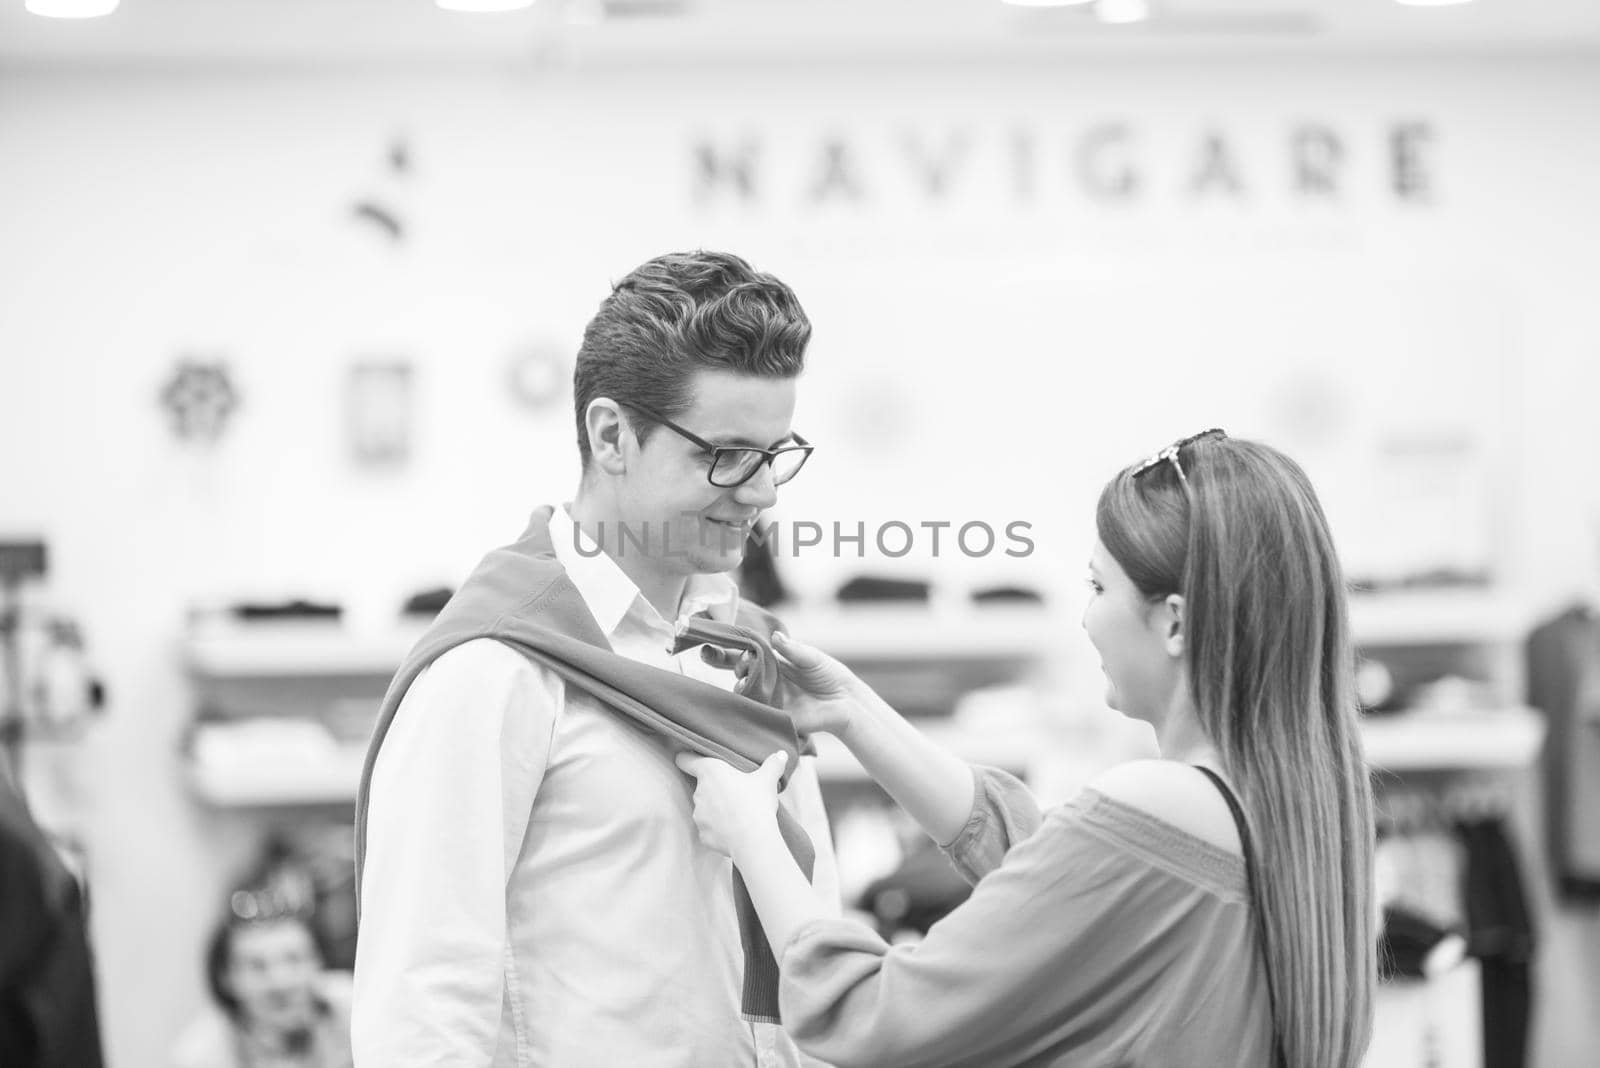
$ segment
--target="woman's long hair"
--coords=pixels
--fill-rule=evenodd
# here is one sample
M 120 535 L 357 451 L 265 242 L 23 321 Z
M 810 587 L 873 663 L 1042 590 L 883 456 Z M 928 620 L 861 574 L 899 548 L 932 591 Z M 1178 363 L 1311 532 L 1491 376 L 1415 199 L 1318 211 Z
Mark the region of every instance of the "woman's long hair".
M 1277 1030 L 1287 1064 L 1300 1068 L 1357 1065 L 1370 1037 L 1376 953 L 1372 879 L 1373 826 L 1371 790 L 1360 739 L 1344 581 L 1325 516 L 1304 471 L 1284 454 L 1257 442 L 1208 437 L 1183 447 L 1178 456 L 1186 482 L 1169 459 L 1139 473 L 1126 469 L 1107 485 L 1098 501 L 1097 526 L 1101 542 L 1145 596 L 1183 595 L 1186 669 L 1197 714 L 1242 802 L 1256 852 L 1257 894 L 1264 925 Z

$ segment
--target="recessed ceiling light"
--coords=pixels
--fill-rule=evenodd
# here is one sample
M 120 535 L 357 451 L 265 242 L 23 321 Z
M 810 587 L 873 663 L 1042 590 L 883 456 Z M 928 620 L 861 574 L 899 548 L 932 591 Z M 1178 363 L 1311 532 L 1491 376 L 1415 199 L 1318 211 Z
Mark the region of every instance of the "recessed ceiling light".
M 119 0 L 26 0 L 25 9 L 34 14 L 46 17 L 68 19 L 97 17 L 107 15 L 116 10 Z
M 1433 7 L 1436 6 L 1454 6 L 1470 2 L 1470 0 L 1396 0 L 1396 2 L 1403 6 Z
M 1003 3 L 1013 6 L 1032 7 L 1055 7 L 1078 6 L 1094 1 L 1092 0 L 1002 0 Z
M 462 12 L 502 12 L 523 9 L 533 6 L 535 0 L 435 0 L 438 7 L 446 10 Z
M 1147 0 L 1096 0 L 1095 14 L 1102 23 L 1115 24 L 1124 24 L 1141 22 L 1148 19 L 1150 12 Z

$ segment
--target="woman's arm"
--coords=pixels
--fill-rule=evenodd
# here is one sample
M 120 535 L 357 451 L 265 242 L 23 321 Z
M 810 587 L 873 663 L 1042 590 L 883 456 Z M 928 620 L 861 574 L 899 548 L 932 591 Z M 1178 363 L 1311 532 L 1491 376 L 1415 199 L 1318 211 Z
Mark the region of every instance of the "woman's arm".
M 1082 827 L 1078 811 L 1058 811 L 1041 831 L 1011 851 L 1001 868 L 982 880 L 969 900 L 934 926 L 921 943 L 891 947 L 863 924 L 826 916 L 784 846 L 771 817 L 772 793 L 781 766 L 776 757 L 748 776 L 709 758 L 684 757 L 679 765 L 702 778 L 696 790 L 696 822 L 708 844 L 733 855 L 781 964 L 780 1006 L 784 1025 L 803 1051 L 839 1068 L 995 1064 L 1073 1057 L 1072 1063 L 1121 1063 L 1182 977 L 1186 938 L 1175 934 L 1200 891 Z M 1253 959 L 1247 945 L 1237 954 L 1245 966 Z
M 802 732 L 827 731 L 840 739 L 874 779 L 941 845 L 952 843 L 967 825 L 974 806 L 974 777 L 971 767 L 924 736 L 843 665 L 816 649 L 776 633 L 773 645 L 781 656 L 780 671 L 786 684 L 783 703 Z
M 783 840 L 776 821 L 777 787 L 788 755 L 781 750 L 771 755 L 754 773 L 742 773 L 719 759 L 682 753 L 675 758 L 680 769 L 696 778 L 694 820 L 704 842 L 729 856 L 742 877 L 774 951 L 780 950 L 800 927 L 813 920 L 837 915 L 811 886 Z

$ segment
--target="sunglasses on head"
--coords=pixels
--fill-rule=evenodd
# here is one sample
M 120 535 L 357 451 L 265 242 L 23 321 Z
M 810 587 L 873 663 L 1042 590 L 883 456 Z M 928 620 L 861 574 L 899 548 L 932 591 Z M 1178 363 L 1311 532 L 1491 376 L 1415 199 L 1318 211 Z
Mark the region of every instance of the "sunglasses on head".
M 1159 451 L 1132 471 L 1132 477 L 1136 479 L 1159 466 L 1164 462 L 1171 462 L 1181 483 L 1187 488 L 1188 482 L 1180 460 L 1181 450 L 1202 440 L 1221 439 L 1226 438 L 1226 432 L 1219 428 L 1210 428 L 1172 443 Z

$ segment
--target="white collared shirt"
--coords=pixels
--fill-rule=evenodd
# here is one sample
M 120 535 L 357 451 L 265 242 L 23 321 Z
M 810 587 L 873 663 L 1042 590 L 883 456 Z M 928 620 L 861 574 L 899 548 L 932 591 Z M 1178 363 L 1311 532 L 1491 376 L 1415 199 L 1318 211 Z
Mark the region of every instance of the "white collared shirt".
M 672 762 L 670 748 L 498 641 L 479 639 L 442 654 L 409 688 L 379 752 L 372 777 L 355 984 L 353 1039 L 356 1068 L 503 1068 L 791 1066 L 808 1063 L 778 1027 L 745 1022 L 740 1014 L 743 966 L 728 859 L 699 843 L 692 819 L 692 788 Z M 559 507 L 549 522 L 554 551 L 616 653 L 730 689 L 733 675 L 704 665 L 696 650 L 669 655 L 674 629 Z M 838 907 L 837 875 L 813 757 L 802 759 L 781 799 L 809 834 L 818 851 L 813 883 L 831 910 Z M 737 590 L 727 575 L 692 576 L 680 603 L 680 616 L 707 609 L 714 618 L 731 619 Z

